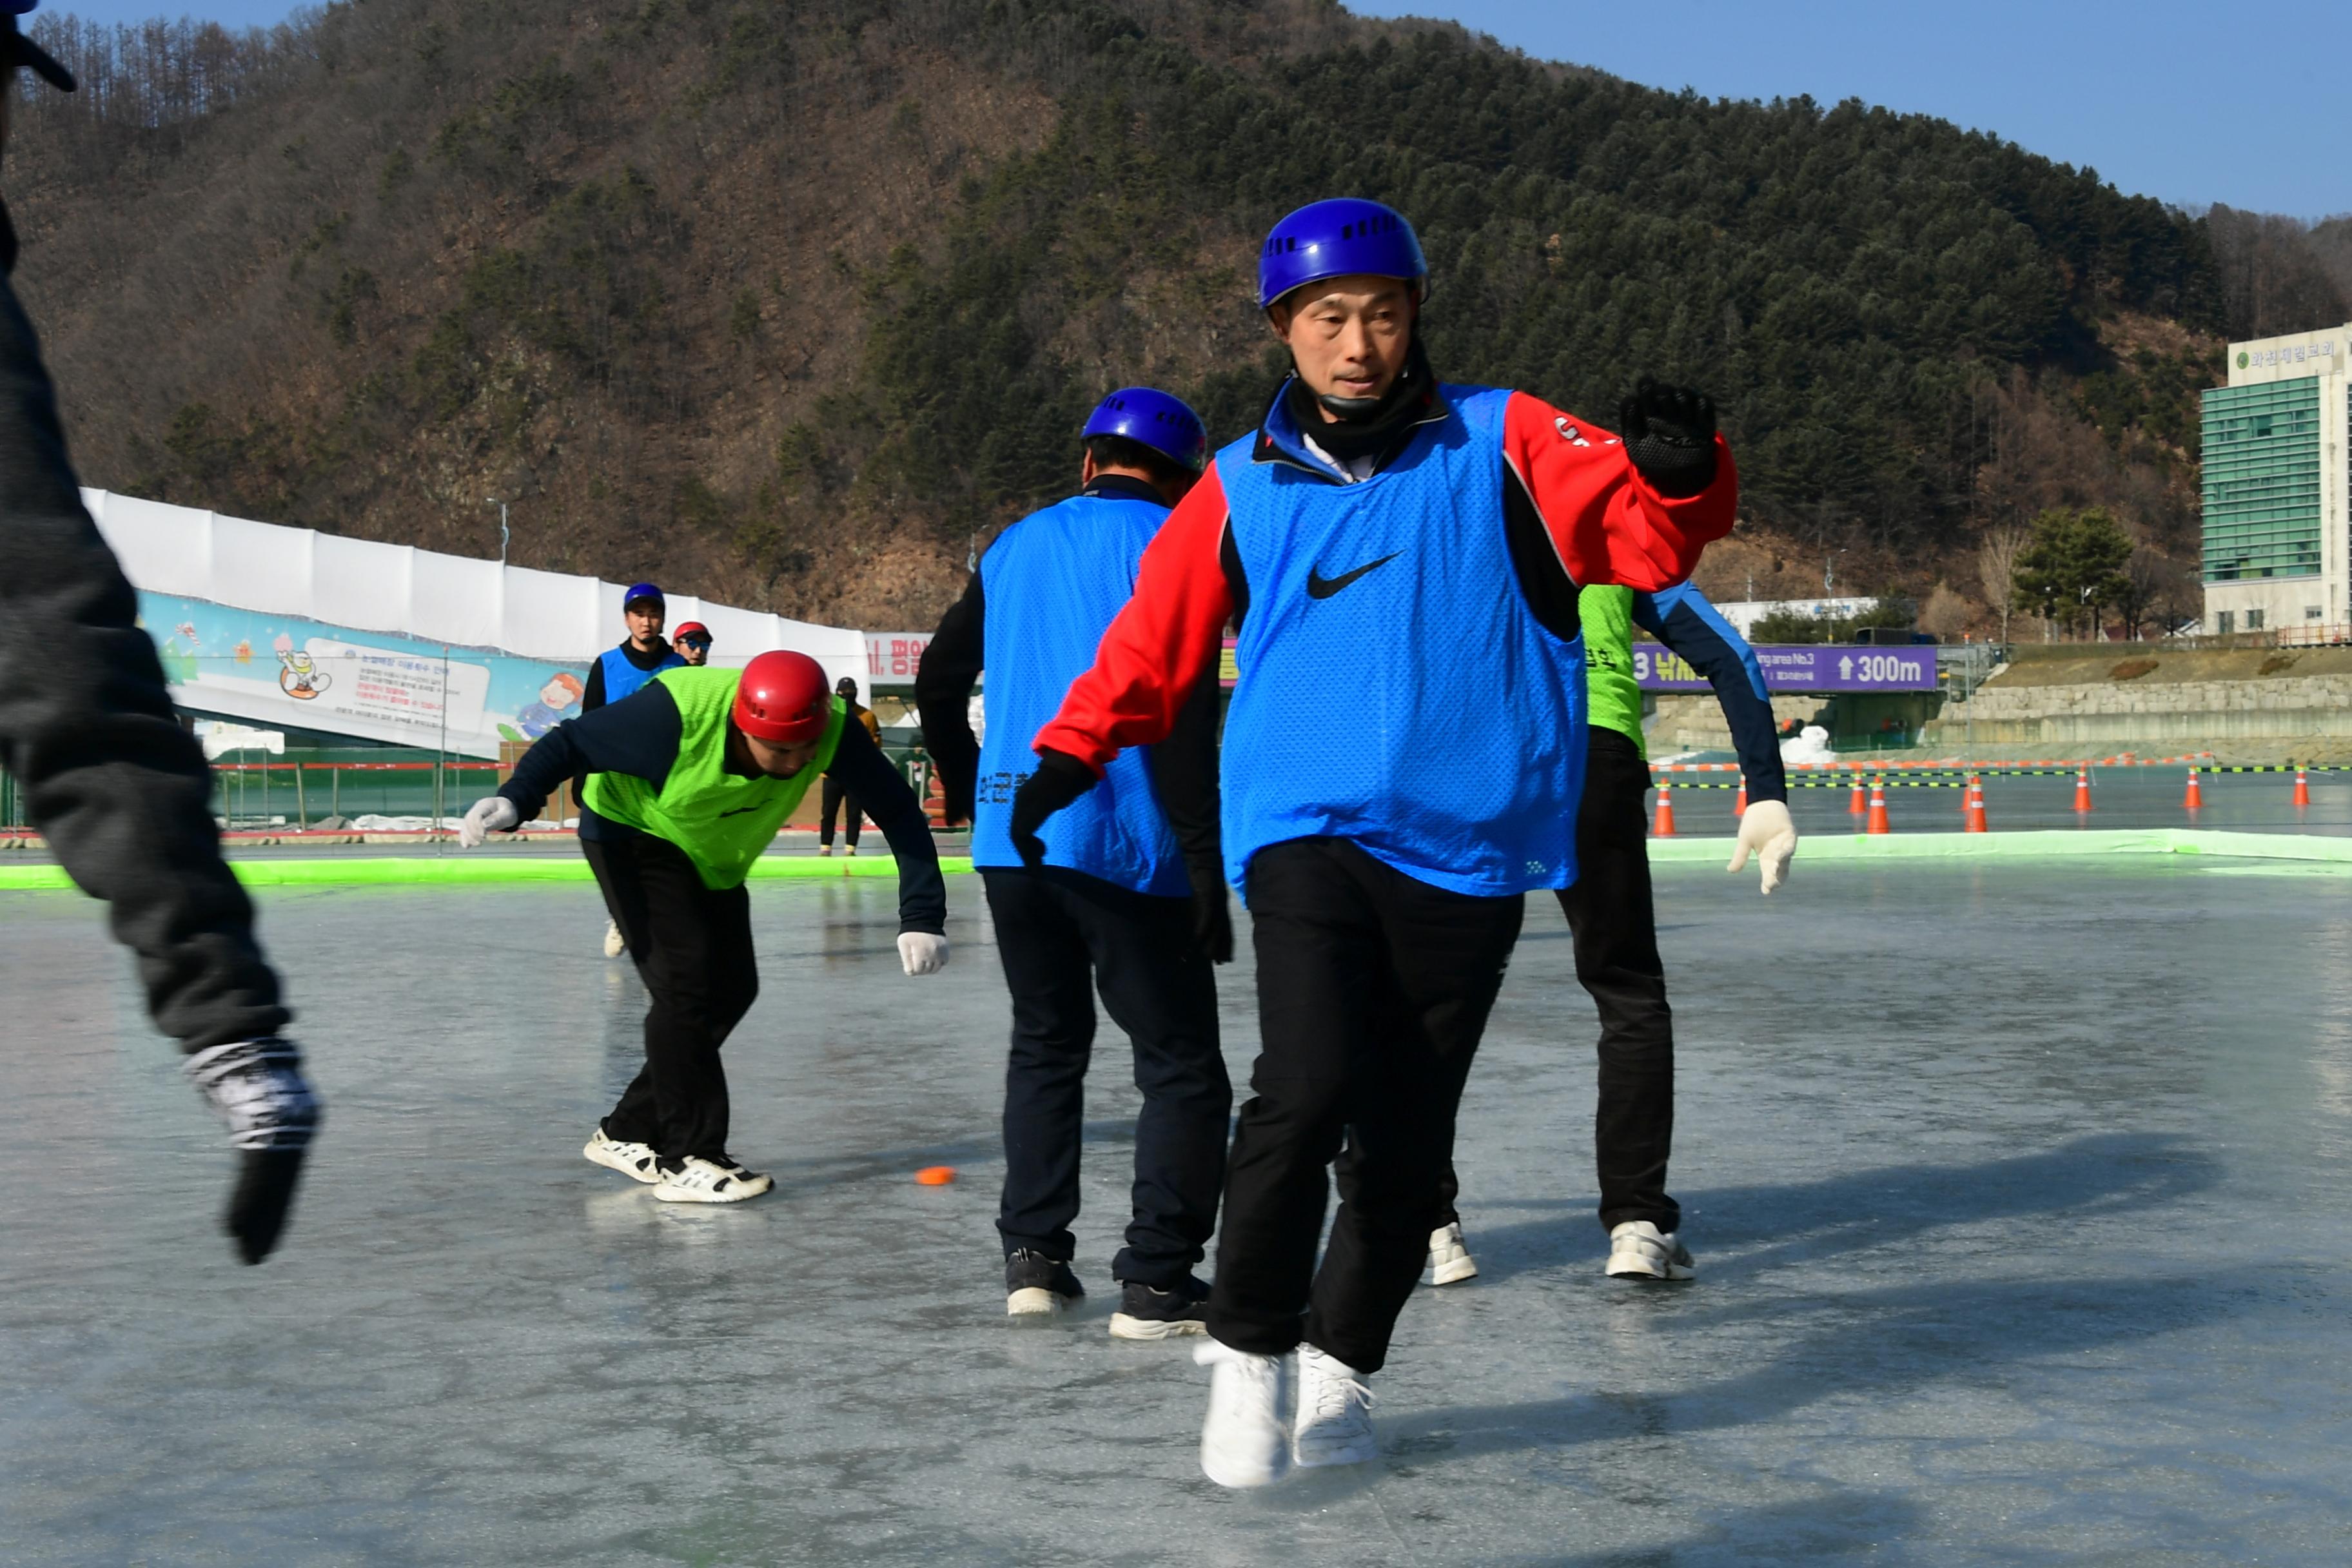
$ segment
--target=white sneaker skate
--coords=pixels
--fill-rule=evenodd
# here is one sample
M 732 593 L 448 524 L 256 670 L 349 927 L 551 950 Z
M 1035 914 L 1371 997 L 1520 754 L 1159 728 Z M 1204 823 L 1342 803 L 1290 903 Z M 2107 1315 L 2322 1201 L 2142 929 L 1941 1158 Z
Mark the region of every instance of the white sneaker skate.
M 600 1122 L 583 1150 L 583 1156 L 592 1163 L 620 1173 L 638 1182 L 651 1184 L 662 1181 L 656 1151 L 646 1143 L 614 1140 L 607 1136 Z
M 1692 1256 L 1673 1233 L 1663 1233 L 1649 1220 L 1620 1223 L 1610 1231 L 1611 1251 L 1605 1271 L 1610 1278 L 1686 1280 L 1695 1277 L 1695 1262 Z
M 660 1201 L 678 1203 L 726 1204 L 748 1200 L 768 1192 L 773 1184 L 768 1176 L 746 1171 L 728 1158 L 719 1163 L 690 1155 L 677 1166 L 659 1166 L 661 1179 L 652 1195 Z
M 830 858 L 833 853 L 832 846 L 828 845 L 821 845 L 817 852 L 820 858 Z
M 1354 1369 L 1310 1345 L 1302 1343 L 1297 1353 L 1297 1404 L 1293 1436 L 1294 1462 L 1302 1468 L 1361 1463 L 1377 1458 L 1378 1450 L 1369 1413 L 1373 1395 Z
M 615 921 L 608 919 L 608 928 L 604 939 L 603 951 L 606 958 L 616 958 L 623 955 L 625 951 L 625 942 Z
M 1292 1446 L 1282 1415 L 1293 1373 L 1290 1355 L 1265 1355 L 1241 1352 L 1209 1338 L 1194 1351 L 1195 1363 L 1213 1368 L 1209 1405 L 1199 1453 L 1203 1472 L 1214 1483 L 1231 1489 L 1260 1488 L 1278 1480 L 1287 1472 Z
M 1433 1285 L 1442 1286 L 1474 1279 L 1479 1273 L 1475 1260 L 1468 1252 L 1459 1221 L 1451 1223 L 1431 1233 L 1428 1261 Z

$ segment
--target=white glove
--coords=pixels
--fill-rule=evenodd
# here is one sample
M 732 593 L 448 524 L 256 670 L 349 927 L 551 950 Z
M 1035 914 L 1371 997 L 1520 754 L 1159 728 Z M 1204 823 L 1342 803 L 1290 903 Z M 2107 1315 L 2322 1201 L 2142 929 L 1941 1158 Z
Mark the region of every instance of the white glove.
M 1752 802 L 1741 818 L 1735 850 L 1727 871 L 1737 873 L 1747 865 L 1751 852 L 1758 855 L 1762 894 L 1768 896 L 1787 879 L 1799 837 L 1786 803 L 1768 800 Z
M 458 841 L 462 847 L 479 847 L 489 832 L 512 830 L 520 824 L 519 808 L 510 801 L 501 796 L 493 795 L 478 801 L 468 810 L 459 827 Z
M 949 961 L 949 944 L 944 936 L 917 931 L 902 932 L 898 938 L 898 947 L 905 974 L 911 976 L 929 975 L 944 968 Z

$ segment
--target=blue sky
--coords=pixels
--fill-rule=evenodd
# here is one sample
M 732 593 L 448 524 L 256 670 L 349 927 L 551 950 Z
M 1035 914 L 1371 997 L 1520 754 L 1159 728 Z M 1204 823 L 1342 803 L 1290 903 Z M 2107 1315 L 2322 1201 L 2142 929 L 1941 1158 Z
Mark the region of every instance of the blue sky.
M 2352 0 L 2272 0 L 2259 8 L 2209 0 L 1973 0 L 1962 4 L 1899 0 L 1669 0 L 1662 5 L 1633 0 L 1356 0 L 1365 14 L 1447 16 L 1538 57 L 1591 65 L 1637 81 L 1717 96 L 1767 99 L 1809 93 L 1826 104 L 1851 96 L 1990 131 L 2063 163 L 2092 165 L 2121 187 L 2194 207 L 2215 202 L 2309 217 L 2352 211 L 2352 147 L 2337 81 L 2352 63 Z M 236 25 L 275 22 L 291 8 L 282 0 L 212 0 L 187 9 Z M 177 7 L 131 0 L 79 0 L 61 7 L 99 20 L 137 19 Z

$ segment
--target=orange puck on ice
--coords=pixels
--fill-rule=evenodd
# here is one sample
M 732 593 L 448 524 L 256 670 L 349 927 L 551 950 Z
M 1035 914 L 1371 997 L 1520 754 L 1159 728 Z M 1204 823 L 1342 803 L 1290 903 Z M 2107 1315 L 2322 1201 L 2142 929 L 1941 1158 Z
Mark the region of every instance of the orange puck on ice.
M 919 1169 L 915 1174 L 915 1179 L 919 1184 L 931 1185 L 945 1185 L 952 1183 L 956 1176 L 955 1167 L 939 1165 Z

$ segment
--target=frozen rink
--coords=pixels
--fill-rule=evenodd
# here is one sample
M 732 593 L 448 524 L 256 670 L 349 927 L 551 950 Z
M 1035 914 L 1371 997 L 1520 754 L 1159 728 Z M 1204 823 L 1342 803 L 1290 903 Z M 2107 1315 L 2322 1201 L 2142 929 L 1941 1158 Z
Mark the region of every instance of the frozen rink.
M 770 1563 L 1186 1564 L 2336 1563 L 2352 1562 L 2352 877 L 2169 858 L 2026 865 L 1804 868 L 1768 905 L 1748 876 L 1662 869 L 1659 908 L 1682 1044 L 1675 1182 L 1700 1276 L 1686 1287 L 1607 1281 L 1591 1181 L 1591 1022 L 1556 905 L 1536 902 L 1463 1112 L 1463 1206 L 1480 1279 L 1415 1297 L 1376 1392 L 1381 1461 L 1248 1495 L 1219 1491 L 1194 1461 L 1205 1384 L 1184 1342 L 1130 1345 L 1106 1337 L 1134 1099 L 1115 1031 L 1099 1042 L 1078 1269 L 1094 1293 L 1085 1312 L 1047 1330 L 1007 1326 L 992 1217 L 1005 1005 L 974 878 L 950 878 L 952 968 L 930 981 L 898 974 L 889 882 L 771 883 L 753 889 L 766 990 L 730 1048 L 737 1153 L 778 1176 L 776 1194 L 730 1210 L 670 1208 L 579 1158 L 579 1145 L 637 1060 L 641 989 L 597 952 L 604 917 L 592 887 L 269 891 L 262 907 L 331 1114 L 288 1247 L 263 1268 L 237 1268 L 215 1227 L 230 1163 L 88 901 L 68 893 L 0 893 L 13 1110 L 0 1281 L 0 1562 L 14 1563 Z M 1256 1035 L 1247 959 L 1219 973 L 1237 1082 Z M 910 1180 L 934 1163 L 961 1168 L 950 1188 Z

